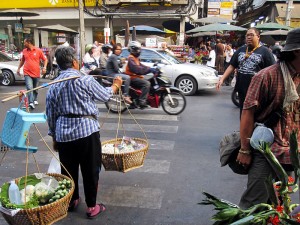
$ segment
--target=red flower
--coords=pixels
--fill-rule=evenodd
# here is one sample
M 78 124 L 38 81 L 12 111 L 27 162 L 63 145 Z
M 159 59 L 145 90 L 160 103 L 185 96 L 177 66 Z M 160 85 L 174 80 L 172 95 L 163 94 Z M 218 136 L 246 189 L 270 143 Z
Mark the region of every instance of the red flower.
M 276 216 L 270 216 L 268 222 L 272 224 L 273 225 L 280 225 L 280 221 L 281 222 L 278 216 L 279 215 L 274 215 Z
M 288 178 L 288 184 L 290 184 L 294 183 L 294 178 L 290 176 Z
M 279 205 L 276 207 L 276 211 L 280 213 L 282 213 L 284 211 L 284 207 Z

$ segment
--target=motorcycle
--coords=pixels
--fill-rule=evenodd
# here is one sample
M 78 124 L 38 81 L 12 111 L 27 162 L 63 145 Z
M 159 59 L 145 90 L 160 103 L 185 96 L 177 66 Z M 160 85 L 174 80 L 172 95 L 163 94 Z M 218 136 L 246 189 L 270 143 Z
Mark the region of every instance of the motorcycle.
M 238 107 L 240 107 L 239 101 L 239 97 L 238 92 L 237 92 L 235 87 L 236 83 L 236 77 L 234 77 L 231 82 L 231 86 L 233 87 L 233 90 L 231 94 L 231 99 L 234 105 Z
M 238 107 L 240 107 L 239 100 L 238 92 L 234 89 L 233 90 L 231 94 L 231 99 L 234 105 Z
M 162 73 L 159 67 L 155 67 L 157 68 L 157 72 L 151 77 L 148 80 L 151 84 L 149 93 L 147 97 L 147 103 L 148 107 L 157 108 L 161 105 L 164 111 L 165 112 L 170 115 L 177 115 L 183 112 L 186 106 L 186 99 L 183 93 L 177 88 L 173 86 L 171 82 L 168 78 L 161 75 Z M 129 92 L 131 99 L 133 103 L 129 105 L 129 104 L 125 103 L 120 95 L 114 95 L 109 101 L 105 103 L 106 107 L 111 111 L 115 113 L 124 112 L 129 109 L 134 109 L 139 108 L 138 99 L 141 94 L 141 90 L 131 87 Z M 101 80 L 105 86 L 111 86 L 112 83 L 106 79 Z

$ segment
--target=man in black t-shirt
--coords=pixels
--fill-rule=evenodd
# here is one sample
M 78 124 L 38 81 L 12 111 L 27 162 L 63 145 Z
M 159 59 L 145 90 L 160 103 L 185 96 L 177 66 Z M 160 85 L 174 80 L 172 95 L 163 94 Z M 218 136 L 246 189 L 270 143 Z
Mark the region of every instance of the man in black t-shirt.
M 275 59 L 271 52 L 266 47 L 262 46 L 259 40 L 260 36 L 259 31 L 255 28 L 251 28 L 247 31 L 246 38 L 246 44 L 238 49 L 234 54 L 231 59 L 230 64 L 219 81 L 217 85 L 217 90 L 219 90 L 224 81 L 236 68 L 237 70 L 237 80 L 235 88 L 238 92 L 239 96 L 240 107 L 240 111 L 242 111 L 244 102 L 247 92 L 250 83 L 253 76 L 262 69 L 272 65 L 275 63 Z

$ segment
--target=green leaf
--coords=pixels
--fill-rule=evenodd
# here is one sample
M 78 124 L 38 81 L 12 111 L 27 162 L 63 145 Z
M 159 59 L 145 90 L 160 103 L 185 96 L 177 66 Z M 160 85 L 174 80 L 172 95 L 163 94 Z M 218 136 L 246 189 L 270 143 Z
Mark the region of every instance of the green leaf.
M 220 221 L 229 220 L 236 216 L 237 215 L 241 212 L 241 210 L 234 208 L 228 208 L 224 209 L 215 214 L 212 218 L 214 220 Z
M 250 216 L 243 218 L 229 225 L 248 225 L 253 224 L 250 222 L 252 222 L 255 217 L 256 216 L 251 215 Z

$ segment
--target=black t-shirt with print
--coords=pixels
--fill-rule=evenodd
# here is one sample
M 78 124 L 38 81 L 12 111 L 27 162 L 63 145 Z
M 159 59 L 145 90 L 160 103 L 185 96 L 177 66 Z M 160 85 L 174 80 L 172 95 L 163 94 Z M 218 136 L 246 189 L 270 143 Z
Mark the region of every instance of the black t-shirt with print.
M 232 66 L 238 69 L 237 79 L 236 86 L 236 90 L 240 92 L 246 93 L 250 84 L 251 80 L 252 77 L 258 72 L 262 69 L 263 69 L 274 64 L 275 64 L 275 59 L 269 49 L 263 46 L 258 47 L 246 60 L 245 58 L 247 46 L 245 45 L 244 45 L 237 50 L 232 57 L 230 63 Z M 249 52 L 251 51 L 250 49 Z

